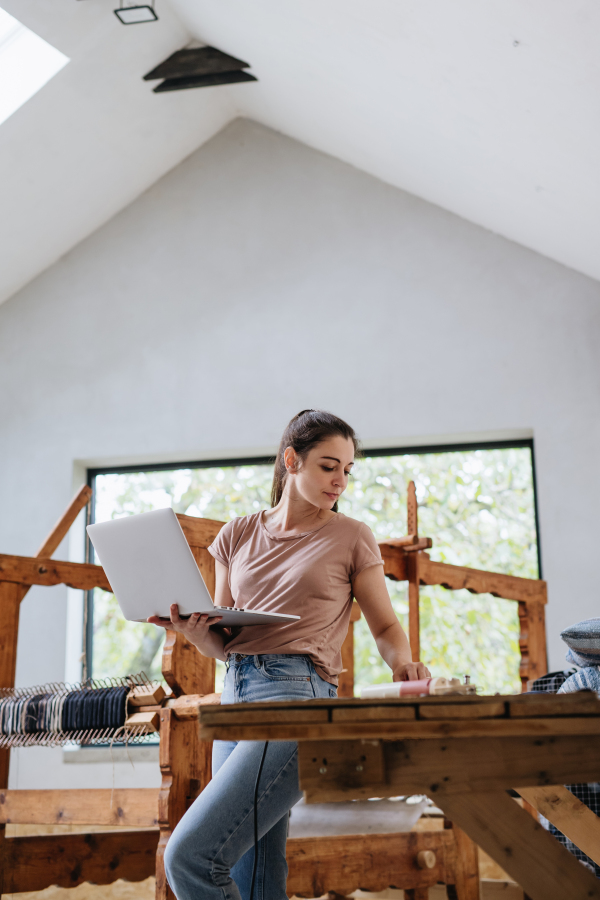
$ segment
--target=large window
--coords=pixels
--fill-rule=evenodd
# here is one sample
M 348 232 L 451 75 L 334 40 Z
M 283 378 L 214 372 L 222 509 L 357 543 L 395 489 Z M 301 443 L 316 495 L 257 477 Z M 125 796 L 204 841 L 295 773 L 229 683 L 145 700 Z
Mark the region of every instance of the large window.
M 406 495 L 408 481 L 415 480 L 419 505 L 420 534 L 433 538 L 432 559 L 532 578 L 539 577 L 532 445 L 522 441 L 513 444 L 368 452 L 356 464 L 352 479 L 340 505 L 340 511 L 369 525 L 379 540 L 406 534 Z M 268 507 L 273 466 L 261 459 L 138 470 L 97 471 L 89 473 L 94 492 L 94 517 L 96 522 L 171 505 L 178 512 L 226 521 Z M 469 675 L 485 692 L 519 691 L 518 604 L 484 595 L 474 596 L 465 591 L 447 591 L 440 587 L 421 588 L 421 641 L 423 661 L 438 675 Z M 153 627 L 125 622 L 112 595 L 98 589 L 88 597 L 86 646 L 88 673 L 97 678 L 144 670 L 152 678 L 159 678 L 163 633 Z M 379 656 L 364 619 L 355 626 L 355 678 L 357 687 L 389 679 L 389 670 Z M 408 607 L 406 583 L 387 582 L 395 611 L 406 628 Z M 217 675 L 222 679 L 222 664 Z

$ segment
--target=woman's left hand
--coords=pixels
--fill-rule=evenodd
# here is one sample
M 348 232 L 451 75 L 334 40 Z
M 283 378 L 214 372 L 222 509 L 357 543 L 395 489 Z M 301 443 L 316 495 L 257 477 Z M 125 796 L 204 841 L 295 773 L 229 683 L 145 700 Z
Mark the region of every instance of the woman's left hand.
M 399 667 L 393 674 L 393 682 L 404 681 L 410 681 L 423 679 L 431 677 L 431 674 L 428 668 L 421 662 L 410 662 Z

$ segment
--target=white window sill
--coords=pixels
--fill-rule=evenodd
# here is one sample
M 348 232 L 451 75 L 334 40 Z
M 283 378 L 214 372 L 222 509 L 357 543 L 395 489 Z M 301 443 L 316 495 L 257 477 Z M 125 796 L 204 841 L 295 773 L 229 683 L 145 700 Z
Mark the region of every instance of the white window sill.
M 135 745 L 127 747 L 120 746 L 112 747 L 78 747 L 71 749 L 63 749 L 62 760 L 64 764 L 119 763 L 159 763 L 159 746 L 157 744 L 143 746 Z

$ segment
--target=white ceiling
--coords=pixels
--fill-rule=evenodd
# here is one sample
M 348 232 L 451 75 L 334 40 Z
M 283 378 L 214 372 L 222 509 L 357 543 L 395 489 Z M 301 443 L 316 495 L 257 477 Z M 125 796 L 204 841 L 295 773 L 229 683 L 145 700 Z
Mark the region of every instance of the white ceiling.
M 593 0 L 372 0 L 158 0 L 159 23 L 124 27 L 112 15 L 113 0 L 0 0 L 2 6 L 73 60 L 46 87 L 0 127 L 0 171 L 10 174 L 0 179 L 0 243 L 4 259 L 0 274 L 0 301 L 11 294 L 120 209 L 238 114 L 248 116 L 595 278 L 600 279 L 600 182 L 597 159 L 600 140 L 600 5 Z M 192 37 L 250 61 L 258 83 L 154 95 L 140 76 Z

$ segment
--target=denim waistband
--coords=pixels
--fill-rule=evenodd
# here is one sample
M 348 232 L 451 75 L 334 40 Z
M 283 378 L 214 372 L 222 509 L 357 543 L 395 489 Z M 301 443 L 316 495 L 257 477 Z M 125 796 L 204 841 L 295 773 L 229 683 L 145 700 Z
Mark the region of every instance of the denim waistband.
M 247 660 L 254 660 L 257 664 L 263 661 L 278 659 L 301 659 L 310 661 L 310 657 L 306 654 L 248 654 L 233 652 L 227 657 L 226 666 L 235 665 L 239 665 L 243 663 Z

